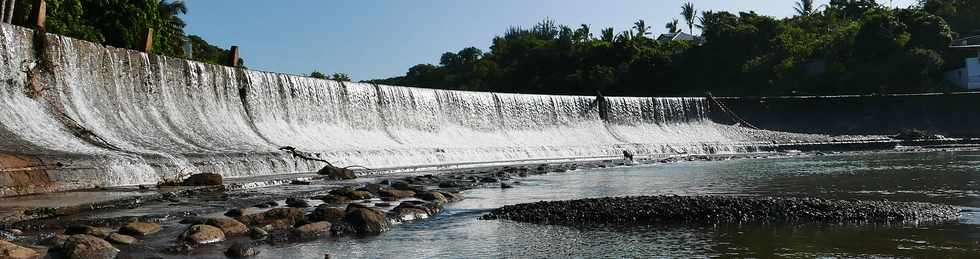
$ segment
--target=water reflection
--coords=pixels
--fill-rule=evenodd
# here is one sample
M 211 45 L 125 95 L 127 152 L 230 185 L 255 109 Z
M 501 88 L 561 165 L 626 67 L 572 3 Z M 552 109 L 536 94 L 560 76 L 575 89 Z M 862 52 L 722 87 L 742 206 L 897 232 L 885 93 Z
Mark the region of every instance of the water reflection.
M 935 257 L 980 257 L 980 227 L 977 212 L 966 212 L 959 223 L 883 226 L 788 225 L 762 226 L 753 225 L 681 226 L 584 226 L 574 227 L 546 226 L 504 221 L 481 221 L 476 218 L 490 209 L 506 205 L 544 200 L 556 200 L 614 196 L 670 194 L 685 195 L 702 195 L 706 194 L 803 196 L 848 199 L 853 198 L 935 202 L 967 207 L 980 207 L 976 182 L 980 158 L 977 152 L 939 152 L 935 153 L 900 154 L 892 153 L 686 163 L 572 172 L 527 178 L 515 189 L 480 189 L 467 192 L 467 200 L 451 205 L 445 214 L 418 224 L 401 225 L 385 235 L 364 239 L 326 240 L 271 249 L 259 256 L 265 258 L 317 258 L 327 254 L 337 257 L 378 257 L 389 258 L 420 257 L 680 257 L 705 256 L 770 257 Z

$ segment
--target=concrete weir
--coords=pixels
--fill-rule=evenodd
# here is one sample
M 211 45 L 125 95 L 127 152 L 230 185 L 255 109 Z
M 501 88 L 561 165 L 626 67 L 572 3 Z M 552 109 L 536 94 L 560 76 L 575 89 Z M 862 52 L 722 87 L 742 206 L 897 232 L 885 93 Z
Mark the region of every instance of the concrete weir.
M 575 159 L 618 156 L 626 149 L 639 156 L 736 153 L 778 149 L 781 145 L 895 143 L 881 136 L 834 136 L 818 134 L 800 134 L 754 129 L 717 123 L 709 116 L 713 107 L 706 98 L 692 97 L 649 98 L 633 97 L 606 97 L 600 102 L 592 96 L 529 95 L 425 89 L 325 80 L 202 63 L 106 46 L 3 24 L 0 30 L 0 197 L 99 187 L 156 184 L 159 180 L 196 173 L 218 173 L 229 179 L 316 171 L 322 164 L 294 158 L 278 149 L 288 146 L 341 166 L 358 165 L 376 169 L 427 168 L 449 165 L 474 166 L 511 161 Z

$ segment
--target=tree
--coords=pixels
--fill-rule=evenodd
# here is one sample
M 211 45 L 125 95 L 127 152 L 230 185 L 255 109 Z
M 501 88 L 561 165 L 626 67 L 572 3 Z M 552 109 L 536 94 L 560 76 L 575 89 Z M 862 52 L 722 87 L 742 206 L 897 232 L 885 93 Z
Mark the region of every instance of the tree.
M 332 80 L 342 82 L 347 82 L 352 81 L 351 77 L 347 74 L 345 73 L 333 73 L 331 77 Z
M 669 33 L 677 33 L 679 32 L 678 27 L 679 22 L 677 19 L 673 19 L 670 23 L 669 21 L 665 26 L 665 29 L 667 29 Z
M 311 72 L 309 76 L 313 78 L 322 79 L 327 79 L 327 76 L 323 73 L 317 70 L 313 70 L 313 72 Z
M 796 3 L 796 5 L 794 8 L 798 15 L 801 16 L 810 16 L 814 11 L 814 5 L 813 0 L 801 0 Z
M 645 36 L 650 34 L 650 26 L 646 25 L 644 20 L 641 19 L 634 23 L 634 24 L 632 28 L 637 31 L 636 32 L 636 36 L 639 37 L 645 37 Z
M 690 33 L 693 34 L 693 30 L 695 22 L 697 18 L 697 12 L 693 3 L 689 2 L 683 4 L 681 10 L 682 8 L 681 14 L 683 18 L 689 26 Z

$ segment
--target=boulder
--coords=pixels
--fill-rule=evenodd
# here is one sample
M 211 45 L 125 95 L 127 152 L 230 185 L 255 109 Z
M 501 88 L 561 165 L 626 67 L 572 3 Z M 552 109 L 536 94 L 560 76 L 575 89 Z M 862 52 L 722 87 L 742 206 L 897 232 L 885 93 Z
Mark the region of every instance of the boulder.
M 373 183 L 371 184 L 369 184 L 363 187 L 358 189 L 360 191 L 366 191 L 372 193 L 377 193 L 381 190 L 382 186 L 383 185 Z
M 296 228 L 295 231 L 296 234 L 303 238 L 307 238 L 314 237 L 329 233 L 331 227 L 331 223 L 323 221 L 319 222 L 315 222 L 307 224 L 302 225 Z
M 480 182 L 485 183 L 495 183 L 499 181 L 497 178 L 491 177 L 487 176 L 489 177 L 484 177 L 480 179 Z
M 207 225 L 214 226 L 219 228 L 227 235 L 239 235 L 244 234 L 248 232 L 248 227 L 244 224 L 234 219 L 228 218 L 211 218 L 206 220 L 205 224 Z
M 111 242 L 119 244 L 128 245 L 136 243 L 138 240 L 134 237 L 127 235 L 116 233 L 111 233 L 106 239 Z
M 101 238 L 106 238 L 114 232 L 112 229 L 100 227 L 96 227 L 85 225 L 72 225 L 66 228 L 65 233 L 67 235 L 86 234 L 94 236 Z
M 314 222 L 319 221 L 326 221 L 335 223 L 341 221 L 344 217 L 346 213 L 346 209 L 340 208 L 330 207 L 326 205 L 319 205 L 313 212 L 307 216 L 307 219 Z
M 390 229 L 390 223 L 382 212 L 372 209 L 353 205 L 348 207 L 343 221 L 350 226 L 355 233 L 362 235 L 378 234 L 386 231 Z
M 365 191 L 352 191 L 354 192 L 350 192 L 347 196 L 352 199 L 355 200 L 360 200 L 373 198 L 373 197 L 372 193 Z
M 221 242 L 225 240 L 225 236 L 223 231 L 219 228 L 213 226 L 207 225 L 193 225 L 180 235 L 180 240 L 196 244 L 209 244 L 214 243 Z
M 41 258 L 40 253 L 32 249 L 16 245 L 7 241 L 0 239 L 0 258 L 11 259 L 36 259 Z
M 501 188 L 504 189 L 515 188 L 510 184 L 501 182 L 500 185 Z
M 223 178 L 220 174 L 210 173 L 201 173 L 199 174 L 195 174 L 182 181 L 181 185 L 186 186 L 208 186 L 223 185 Z
M 161 227 L 159 224 L 147 222 L 131 222 L 119 229 L 119 233 L 135 236 L 144 236 L 152 234 L 160 231 Z
M 344 204 L 349 203 L 352 201 L 349 197 L 336 195 L 325 195 L 324 196 L 320 196 L 317 198 L 321 200 L 325 203 L 330 204 Z
M 42 245 L 53 247 L 59 247 L 63 245 L 68 238 L 68 235 L 59 234 L 55 234 L 50 237 L 43 240 L 39 243 Z
M 310 207 L 310 206 L 309 202 L 305 199 L 299 198 L 288 198 L 285 200 L 286 206 L 296 208 L 303 208 Z
M 357 178 L 354 172 L 347 168 L 340 168 L 328 165 L 316 172 L 320 175 L 325 175 L 328 179 L 335 180 L 348 180 Z
M 439 193 L 443 195 L 449 202 L 455 202 L 464 200 L 463 194 L 459 192 L 454 192 L 440 191 Z
M 107 241 L 94 236 L 83 234 L 70 235 L 61 246 L 54 248 L 55 252 L 59 253 L 70 259 L 109 259 L 114 258 L 120 252 Z
M 259 254 L 261 251 L 251 245 L 246 243 L 236 243 L 230 247 L 226 250 L 225 255 L 232 258 L 241 258 L 254 256 Z
M 251 238 L 256 239 L 263 239 L 267 237 L 268 237 L 269 233 L 266 231 L 260 228 L 256 227 L 251 227 L 249 230 L 249 234 Z
M 228 211 L 224 214 L 225 216 L 232 217 L 232 218 L 239 217 L 245 214 L 246 212 L 246 210 L 242 208 L 236 208 Z
M 355 187 L 350 186 L 347 186 L 329 191 L 329 194 L 334 195 L 342 196 L 346 196 L 349 197 L 352 192 L 356 191 Z
M 428 192 L 420 193 L 416 194 L 415 197 L 423 200 L 440 203 L 447 203 L 448 199 L 443 195 L 439 192 L 433 191 L 432 192 Z
M 267 230 L 288 228 L 300 221 L 304 220 L 304 210 L 297 208 L 275 208 L 268 211 L 260 213 L 246 215 L 237 218 L 238 221 L 249 226 L 261 227 Z
M 415 196 L 415 192 L 406 190 L 390 189 L 386 189 L 379 192 L 379 195 L 383 197 L 390 197 L 395 199 L 399 199 L 411 197 Z

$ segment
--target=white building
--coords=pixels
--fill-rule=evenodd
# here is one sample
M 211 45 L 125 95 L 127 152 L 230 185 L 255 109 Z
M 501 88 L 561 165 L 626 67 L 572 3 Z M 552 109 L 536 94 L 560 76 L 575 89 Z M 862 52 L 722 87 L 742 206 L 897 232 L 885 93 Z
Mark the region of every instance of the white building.
M 980 35 L 969 37 L 966 38 L 955 40 L 950 48 L 971 50 L 976 51 L 978 57 L 968 58 L 965 61 L 965 66 L 962 68 L 947 72 L 946 75 L 946 80 L 958 86 L 971 90 L 980 90 Z

